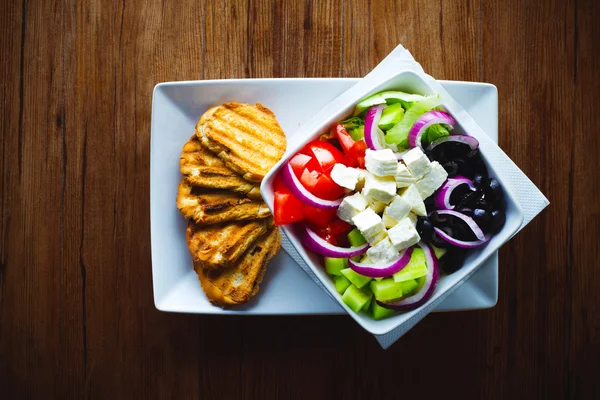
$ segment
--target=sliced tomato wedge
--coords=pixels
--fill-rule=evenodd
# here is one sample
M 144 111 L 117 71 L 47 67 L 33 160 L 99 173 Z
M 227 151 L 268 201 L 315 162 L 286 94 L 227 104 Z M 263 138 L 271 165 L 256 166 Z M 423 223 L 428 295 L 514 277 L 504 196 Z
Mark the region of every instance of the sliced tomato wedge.
M 336 216 L 337 209 L 322 209 L 313 207 L 309 205 L 304 205 L 304 214 L 305 220 L 315 227 L 326 227 Z
M 327 173 L 331 170 L 336 163 L 342 163 L 344 159 L 343 153 L 330 143 L 322 140 L 314 140 L 308 143 L 301 151 L 301 153 L 312 157 L 318 162 L 319 171 Z
M 288 224 L 302 220 L 304 218 L 303 203 L 293 195 L 291 193 L 275 192 L 274 197 L 274 221 L 276 225 L 283 225 Z
M 305 188 L 314 194 L 313 192 L 319 181 L 321 173 L 317 171 L 311 171 L 307 168 L 305 168 L 300 177 L 300 181 Z
M 352 226 L 343 221 L 338 218 L 337 217 L 325 226 L 319 227 L 315 227 L 315 231 L 319 236 L 327 241 L 332 244 L 337 245 L 346 246 L 348 245 L 347 234 L 352 228 Z
M 345 193 L 344 188 L 338 185 L 326 174 L 321 174 L 316 185 L 311 189 L 309 189 L 314 195 L 320 198 L 328 200 L 333 200 L 337 199 Z
M 348 159 L 353 161 L 355 165 L 354 166 L 365 169 L 365 155 L 367 146 L 364 140 L 358 140 L 354 144 L 347 153 L 346 156 Z
M 302 153 L 298 153 L 292 157 L 289 161 L 289 163 L 296 175 L 296 176 L 300 177 L 304 169 L 313 159 L 312 157 Z M 314 162 L 315 166 L 317 164 L 315 160 Z
M 336 124 L 334 127 L 334 135 L 338 140 L 341 146 L 344 153 L 348 153 L 351 149 L 355 143 L 354 139 L 348 133 L 343 124 Z

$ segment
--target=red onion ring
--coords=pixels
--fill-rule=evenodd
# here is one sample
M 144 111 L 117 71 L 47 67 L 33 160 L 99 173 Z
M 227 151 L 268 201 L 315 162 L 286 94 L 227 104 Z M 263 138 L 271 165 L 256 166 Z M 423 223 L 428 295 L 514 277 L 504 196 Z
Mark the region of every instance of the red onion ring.
M 337 208 L 344 198 L 342 198 L 335 200 L 326 200 L 318 197 L 309 192 L 302 184 L 295 175 L 289 162 L 282 167 L 280 175 L 281 179 L 284 184 L 292 193 L 304 203 L 317 208 L 326 209 Z
M 357 247 L 352 247 L 348 248 L 340 247 L 331 244 L 317 234 L 307 226 L 305 226 L 305 234 L 303 237 L 303 243 L 307 248 L 315 253 L 326 257 L 343 258 L 348 258 L 360 255 L 366 252 L 369 247 L 367 243 Z
M 491 239 L 492 235 L 485 235 L 483 240 L 473 241 L 463 241 L 453 238 L 442 230 L 434 226 L 434 231 L 444 240 L 453 245 L 457 247 L 464 248 L 475 248 L 480 246 L 486 243 Z
M 421 147 L 421 138 L 424 132 L 432 125 L 441 124 L 447 125 L 451 129 L 453 129 L 456 123 L 455 119 L 449 114 L 443 111 L 433 110 L 422 114 L 413 125 L 408 136 L 408 143 L 410 148 Z
M 413 246 L 401 252 L 397 258 L 387 263 L 381 264 L 373 264 L 359 263 L 349 259 L 349 267 L 359 274 L 373 278 L 382 278 L 390 276 L 404 269 L 409 262 L 413 251 Z
M 449 136 L 445 136 L 437 139 L 430 143 L 429 150 L 431 150 L 440 144 L 447 142 L 456 142 L 466 144 L 470 146 L 471 150 L 474 150 L 478 148 L 479 144 L 478 140 L 472 136 L 466 135 L 451 135 Z
M 404 311 L 412 310 L 426 303 L 431 297 L 434 291 L 439 278 L 439 268 L 438 261 L 432 248 L 428 245 L 420 241 L 418 244 L 424 252 L 427 265 L 427 273 L 425 283 L 419 292 L 400 301 L 387 303 L 378 301 L 378 304 L 386 308 Z
M 437 192 L 435 196 L 435 205 L 437 209 L 442 210 L 452 210 L 456 207 L 450 204 L 450 198 L 454 189 L 463 184 L 467 184 L 471 190 L 475 190 L 475 186 L 471 180 L 465 177 L 461 176 L 456 176 L 453 178 L 449 178 L 442 186 Z
M 436 212 L 439 215 L 450 215 L 460 219 L 466 223 L 475 235 L 479 240 L 485 240 L 485 235 L 481 229 L 474 220 L 470 217 L 464 214 L 451 210 L 440 210 Z
M 385 148 L 381 143 L 379 138 L 378 129 L 378 123 L 380 119 L 382 112 L 385 107 L 382 105 L 377 105 L 370 108 L 367 113 L 365 117 L 364 139 L 369 149 L 374 150 L 382 150 Z

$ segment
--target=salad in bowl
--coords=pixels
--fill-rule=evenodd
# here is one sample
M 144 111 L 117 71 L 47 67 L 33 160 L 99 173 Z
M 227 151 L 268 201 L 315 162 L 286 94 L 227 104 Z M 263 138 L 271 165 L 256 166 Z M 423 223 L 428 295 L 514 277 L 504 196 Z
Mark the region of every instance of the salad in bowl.
M 506 219 L 503 189 L 495 178 L 490 177 L 478 148 L 478 140 L 460 131 L 454 118 L 443 108 L 440 95 L 425 96 L 397 91 L 383 91 L 363 99 L 356 105 L 352 116 L 336 123 L 318 138 L 309 142 L 281 166 L 274 181 L 273 194 L 273 214 L 277 225 L 295 224 L 302 232 L 302 246 L 322 258 L 322 267 L 330 277 L 342 301 L 354 312 L 367 314 L 377 321 L 399 312 L 412 310 L 424 304 L 434 293 L 440 276 L 451 274 L 461 268 L 469 251 L 485 245 L 504 225 Z

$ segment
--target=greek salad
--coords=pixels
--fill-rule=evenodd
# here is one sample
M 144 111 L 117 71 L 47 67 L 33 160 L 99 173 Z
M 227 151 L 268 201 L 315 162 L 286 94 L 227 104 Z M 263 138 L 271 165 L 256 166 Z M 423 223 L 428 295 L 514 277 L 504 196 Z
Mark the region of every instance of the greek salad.
M 426 96 L 395 91 L 386 91 L 369 96 L 358 103 L 352 116 L 335 124 L 329 132 L 310 142 L 282 166 L 274 184 L 274 218 L 277 225 L 302 224 L 304 247 L 323 257 L 323 264 L 343 302 L 355 312 L 367 312 L 376 320 L 386 318 L 398 311 L 411 310 L 425 303 L 432 295 L 441 274 L 450 274 L 461 268 L 469 250 L 483 245 L 504 226 L 505 218 L 503 191 L 496 179 L 489 177 L 475 138 L 458 132 L 454 118 L 442 108 L 440 95 Z

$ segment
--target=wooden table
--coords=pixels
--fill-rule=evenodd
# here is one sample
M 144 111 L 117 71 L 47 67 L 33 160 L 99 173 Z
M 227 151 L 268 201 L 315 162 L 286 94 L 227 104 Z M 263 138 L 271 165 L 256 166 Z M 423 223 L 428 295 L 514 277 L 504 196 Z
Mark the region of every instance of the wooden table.
M 600 5 L 592 0 L 560 1 L 313 1 L 255 2 L 122 0 L 118 1 L 17 0 L 0 3 L 1 207 L 0 254 L 0 398 L 241 398 L 358 399 L 439 397 L 444 398 L 600 398 L 600 359 L 599 142 Z M 403 43 L 432 75 L 440 79 L 492 82 L 499 88 L 500 145 L 548 197 L 552 205 L 501 250 L 499 305 L 489 310 L 431 315 L 386 352 L 348 317 L 228 318 L 160 313 L 153 306 L 149 224 L 149 173 L 151 96 L 154 85 L 162 81 L 254 77 L 352 77 L 364 75 L 399 43 Z

